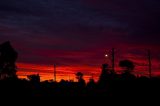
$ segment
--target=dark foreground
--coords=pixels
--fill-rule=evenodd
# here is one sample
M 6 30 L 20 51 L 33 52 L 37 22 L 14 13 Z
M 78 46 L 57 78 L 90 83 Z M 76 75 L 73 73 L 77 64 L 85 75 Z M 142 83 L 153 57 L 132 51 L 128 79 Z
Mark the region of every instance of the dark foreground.
M 126 98 L 135 96 L 136 97 L 148 97 L 153 96 L 151 97 L 159 96 L 160 92 L 160 79 L 158 78 L 150 78 L 143 77 L 139 78 L 123 80 L 117 79 L 119 80 L 111 80 L 107 82 L 102 84 L 98 83 L 89 83 L 85 85 L 79 85 L 81 84 L 77 82 L 73 82 L 63 81 L 57 83 L 55 82 L 33 82 L 25 80 L 17 79 L 9 79 L 1 81 L 0 82 L 0 93 L 1 97 L 100 97 L 117 98 L 126 97 Z

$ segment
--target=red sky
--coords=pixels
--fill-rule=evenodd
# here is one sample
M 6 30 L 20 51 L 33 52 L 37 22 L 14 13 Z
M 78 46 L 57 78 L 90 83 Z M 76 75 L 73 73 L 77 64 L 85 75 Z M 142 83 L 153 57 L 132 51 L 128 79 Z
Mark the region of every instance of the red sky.
M 93 75 L 95 80 L 97 81 L 101 71 L 101 64 L 105 63 L 109 63 L 110 65 L 111 59 L 111 49 L 101 50 L 95 48 L 95 52 L 91 50 L 91 51 L 71 52 L 60 51 L 57 53 L 58 52 L 52 53 L 46 52 L 38 54 L 39 55 L 44 57 L 55 58 L 66 57 L 66 59 L 62 61 L 63 60 L 57 60 L 57 80 L 59 81 L 62 79 L 68 80 L 70 79 L 76 81 L 75 74 L 75 73 L 79 71 L 84 73 L 84 78 L 85 78 L 87 82 L 89 78 Z M 137 75 L 143 75 L 148 76 L 148 67 L 147 52 L 145 48 L 146 47 L 133 47 L 133 45 L 128 46 L 128 47 L 124 45 L 119 45 L 118 44 L 119 48 L 115 49 L 115 51 L 116 68 L 117 74 L 121 69 L 118 65 L 119 61 L 125 59 L 129 59 L 133 61 L 136 66 L 135 69 L 134 74 Z M 54 61 L 53 64 L 49 63 L 43 64 L 41 62 L 37 63 L 23 62 L 19 62 L 17 63 L 18 69 L 18 74 L 20 78 L 26 78 L 26 75 L 33 74 L 40 74 L 41 78 L 41 80 L 48 80 L 53 79 L 53 72 L 54 68 L 53 67 Z M 158 56 L 159 56 L 156 51 L 152 51 L 152 65 L 153 75 L 159 75 L 160 68 L 159 63 Z M 106 58 L 104 55 L 106 54 L 110 56 Z M 127 48 L 125 49 L 118 49 L 122 47 Z
M 159 9 L 160 1 L 156 0 L 111 0 L 113 1 L 105 0 L 35 0 L 4 0 L 0 2 L 0 43 L 2 43 L 9 40 L 19 54 L 17 62 L 18 70 L 17 74 L 21 77 L 31 74 L 40 73 L 42 80 L 51 79 L 53 78 L 53 64 L 57 64 L 58 79 L 64 78 L 65 79 L 75 79 L 75 73 L 79 71 L 83 72 L 86 80 L 92 73 L 97 80 L 101 71 L 101 65 L 105 62 L 109 62 L 111 57 L 110 50 L 114 47 L 116 50 L 115 54 L 116 60 L 116 68 L 119 69 L 118 64 L 119 61 L 125 59 L 129 59 L 135 62 L 136 68 L 134 72 L 146 75 L 148 69 L 146 65 L 147 63 L 147 54 L 146 50 L 150 49 L 152 54 L 153 74 L 159 75 L 160 51 L 159 43 L 160 35 L 160 7 Z M 108 59 L 103 56 L 107 53 L 109 55 Z

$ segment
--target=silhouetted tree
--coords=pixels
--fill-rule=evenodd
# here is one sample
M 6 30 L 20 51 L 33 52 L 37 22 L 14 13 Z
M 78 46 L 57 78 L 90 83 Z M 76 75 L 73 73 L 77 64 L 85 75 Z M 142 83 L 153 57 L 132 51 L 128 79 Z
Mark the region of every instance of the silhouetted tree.
M 40 78 L 39 74 L 35 74 L 31 75 L 28 75 L 27 77 L 29 80 L 30 81 L 34 83 L 39 83 L 40 82 Z
M 133 62 L 129 60 L 123 60 L 119 62 L 119 66 L 123 68 L 124 68 L 124 72 L 122 74 L 122 78 L 125 79 L 135 79 L 135 77 L 131 72 L 134 70 L 135 66 Z
M 79 86 L 84 87 L 85 85 L 85 80 L 83 78 L 83 73 L 79 72 L 76 73 L 76 77 L 78 80 L 78 84 Z
M 0 45 L 0 79 L 3 79 L 12 77 L 16 77 L 16 67 L 15 63 L 17 59 L 18 55 L 18 54 L 12 47 L 9 41 L 6 42 Z
M 135 66 L 133 62 L 129 60 L 123 60 L 119 62 L 119 66 L 123 68 L 124 68 L 125 73 L 131 73 L 134 69 Z
M 90 78 L 88 84 L 87 82 L 87 87 L 90 89 L 96 88 L 95 87 L 96 84 L 93 78 Z

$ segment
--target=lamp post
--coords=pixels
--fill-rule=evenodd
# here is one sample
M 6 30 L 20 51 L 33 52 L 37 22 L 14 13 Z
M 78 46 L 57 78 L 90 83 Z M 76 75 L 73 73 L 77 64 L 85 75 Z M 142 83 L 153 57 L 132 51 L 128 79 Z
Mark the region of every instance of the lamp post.
M 112 66 L 111 67 L 114 72 L 115 68 L 115 50 L 116 49 L 112 48 L 111 55 L 111 62 Z M 107 54 L 105 54 L 105 57 L 108 58 L 110 56 Z
M 104 55 L 106 63 L 108 63 L 108 59 L 109 55 L 107 54 Z

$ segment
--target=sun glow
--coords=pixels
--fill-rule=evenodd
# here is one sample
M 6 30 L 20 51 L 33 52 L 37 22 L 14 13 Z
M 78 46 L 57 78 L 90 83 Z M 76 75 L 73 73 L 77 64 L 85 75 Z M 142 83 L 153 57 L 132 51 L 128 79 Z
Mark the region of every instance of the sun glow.
M 80 71 L 80 72 L 84 73 L 84 78 L 87 82 L 90 79 L 92 74 L 94 75 L 94 78 L 97 82 L 100 72 L 100 71 L 99 67 L 94 68 L 96 67 L 86 66 L 60 66 L 56 68 L 57 72 L 56 72 L 57 81 L 60 81 L 61 79 L 68 80 L 76 81 L 76 78 L 75 73 Z M 21 63 L 17 63 L 18 70 L 17 74 L 19 78 L 25 78 L 26 80 L 27 76 L 28 75 L 35 74 L 39 74 L 41 78 L 41 81 L 49 80 L 53 80 L 54 78 L 54 67 L 51 65 L 39 65 L 35 64 Z

